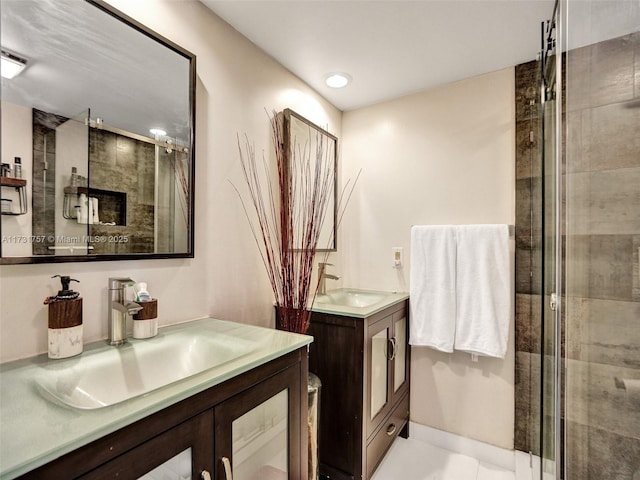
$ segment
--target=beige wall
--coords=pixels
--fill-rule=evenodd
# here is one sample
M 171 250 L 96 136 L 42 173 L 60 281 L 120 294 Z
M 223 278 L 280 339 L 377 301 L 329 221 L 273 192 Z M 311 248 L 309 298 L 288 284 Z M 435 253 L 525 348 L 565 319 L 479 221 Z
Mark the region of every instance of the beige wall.
M 2 163 L 14 164 L 14 157 L 21 157 L 22 165 L 22 178 L 30 180 L 32 176 L 32 110 L 6 102 L 2 102 L 0 108 L 2 132 L 1 151 Z M 7 240 L 16 236 L 20 238 L 23 236 L 30 237 L 32 233 L 32 210 L 28 208 L 27 214 L 18 216 L 1 216 L 1 236 L 6 240 L 2 245 L 3 254 L 14 256 L 30 255 L 30 245 L 21 241 Z M 14 189 L 4 187 L 2 191 L 2 198 L 8 198 L 12 200 L 14 212 L 18 210 L 19 199 L 18 192 Z M 27 188 L 27 205 L 31 206 L 31 191 Z
M 362 168 L 362 174 L 342 225 L 342 240 L 343 286 L 391 290 L 409 290 L 410 229 L 413 224 L 515 223 L 515 172 L 514 71 L 510 68 L 344 114 L 342 152 L 343 178 L 353 177 Z M 412 380 L 411 417 L 415 422 L 508 448 L 513 448 L 514 392 L 514 351 L 513 324 L 506 360 L 480 358 L 478 363 L 472 363 L 468 354 L 444 354 L 424 347 L 412 348 Z M 403 269 L 392 269 L 392 247 L 404 247 L 405 264 Z
M 242 181 L 235 135 L 246 133 L 255 142 L 257 153 L 271 148 L 269 122 L 265 112 L 289 107 L 316 123 L 327 126 L 332 133 L 341 136 L 341 113 L 302 82 L 196 1 L 147 0 L 141 1 L 111 0 L 115 7 L 197 55 L 196 185 L 195 259 L 131 261 L 0 266 L 0 360 L 4 361 L 47 351 L 47 311 L 42 299 L 57 292 L 57 285 L 50 277 L 55 274 L 69 274 L 81 281 L 78 288 L 84 299 L 85 343 L 107 336 L 106 286 L 108 276 L 128 275 L 139 281 L 147 281 L 152 294 L 159 299 L 159 319 L 163 325 L 209 315 L 220 318 L 262 325 L 272 325 L 272 294 L 240 203 L 228 180 L 240 185 Z

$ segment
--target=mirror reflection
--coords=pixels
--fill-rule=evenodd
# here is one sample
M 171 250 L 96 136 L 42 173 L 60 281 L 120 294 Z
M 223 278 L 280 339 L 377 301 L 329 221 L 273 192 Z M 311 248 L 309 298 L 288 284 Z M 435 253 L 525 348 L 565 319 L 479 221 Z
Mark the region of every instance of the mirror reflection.
M 310 162 L 303 171 L 310 172 L 310 178 L 319 178 L 323 176 L 321 172 L 328 173 L 327 185 L 332 191 L 326 206 L 327 212 L 321 225 L 317 251 L 336 251 L 337 189 L 337 137 L 308 120 L 290 109 L 284 109 L 284 134 L 288 146 L 285 150 L 288 157 L 289 166 L 294 177 L 298 182 L 305 183 L 306 178 L 301 178 L 300 168 L 292 165 L 292 162 Z M 294 237 L 299 240 L 304 238 L 303 231 L 299 231 Z M 296 205 L 305 205 L 303 200 L 299 199 L 295 201 Z M 295 218 L 302 218 L 305 211 L 295 214 Z M 304 222 L 295 222 L 298 228 L 303 228 Z M 295 245 L 295 249 L 300 249 L 302 245 Z M 293 194 L 300 193 L 298 188 Z M 325 164 L 320 166 L 319 162 Z
M 1 32 L 3 60 L 2 75 L 2 263 L 20 263 L 95 259 L 192 257 L 193 247 L 192 227 L 193 215 L 193 99 L 195 59 L 190 53 L 144 29 L 102 2 L 69 0 L 22 0 L 3 2 Z M 5 58 L 24 66 L 14 78 L 6 78 Z

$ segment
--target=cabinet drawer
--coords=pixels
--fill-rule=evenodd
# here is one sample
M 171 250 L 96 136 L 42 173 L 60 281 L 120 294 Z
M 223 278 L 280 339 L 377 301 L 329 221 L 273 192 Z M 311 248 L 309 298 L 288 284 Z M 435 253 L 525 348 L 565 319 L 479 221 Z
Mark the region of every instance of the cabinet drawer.
M 374 471 L 384 456 L 391 444 L 408 421 L 409 417 L 409 395 L 407 394 L 400 401 L 387 418 L 382 422 L 382 426 L 368 444 L 366 454 L 366 463 L 367 479 L 371 478 Z

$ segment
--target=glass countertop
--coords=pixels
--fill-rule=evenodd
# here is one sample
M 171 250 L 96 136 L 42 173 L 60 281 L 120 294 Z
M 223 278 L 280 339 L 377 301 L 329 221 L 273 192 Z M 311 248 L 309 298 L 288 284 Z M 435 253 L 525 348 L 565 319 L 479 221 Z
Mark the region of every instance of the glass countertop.
M 103 341 L 85 345 L 81 355 L 61 360 L 50 360 L 45 354 L 0 365 L 0 479 L 13 479 L 76 449 L 178 402 L 265 363 L 311 343 L 313 337 L 266 328 L 209 318 L 205 318 L 159 328 L 159 336 L 146 340 L 128 339 L 132 345 L 186 332 L 204 336 L 223 336 L 255 344 L 256 348 L 235 359 L 141 395 L 103 408 L 84 410 L 65 405 L 50 398 L 39 387 L 37 379 L 46 377 L 48 372 L 72 369 L 83 357 L 96 355 L 116 348 Z
M 312 307 L 312 312 L 324 313 L 350 317 L 365 318 L 369 317 L 385 309 L 409 298 L 409 292 L 395 292 L 357 289 L 351 288 L 341 288 L 330 290 L 325 293 L 317 295 Z

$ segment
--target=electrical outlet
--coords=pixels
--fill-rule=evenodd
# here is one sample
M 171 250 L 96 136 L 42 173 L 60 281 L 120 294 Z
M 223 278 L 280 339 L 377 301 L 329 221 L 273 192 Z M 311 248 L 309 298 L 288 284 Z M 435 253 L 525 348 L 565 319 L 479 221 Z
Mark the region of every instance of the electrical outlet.
M 392 255 L 393 261 L 392 266 L 395 268 L 402 268 L 403 262 L 403 248 L 401 247 L 392 247 Z

